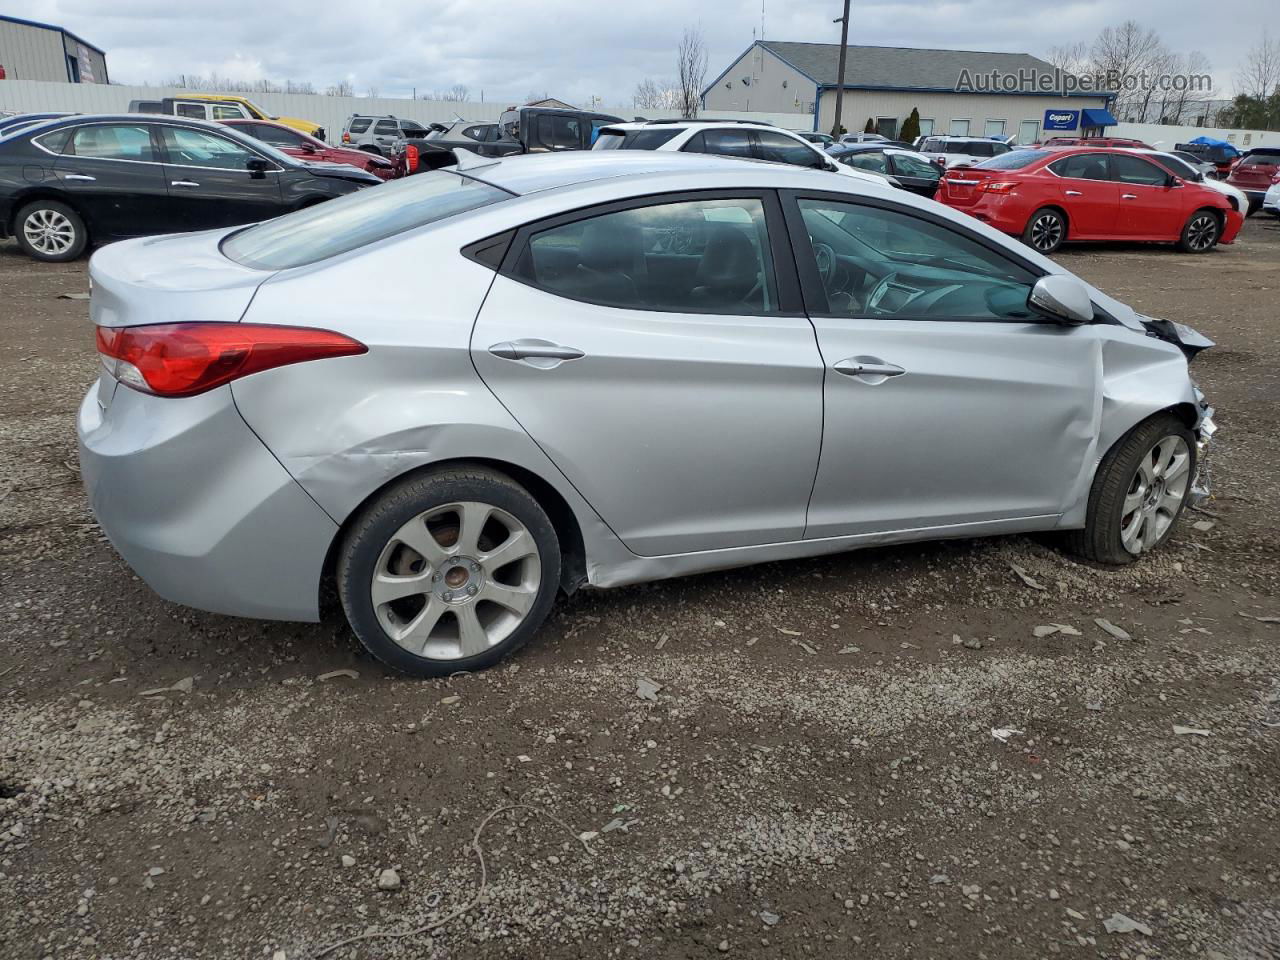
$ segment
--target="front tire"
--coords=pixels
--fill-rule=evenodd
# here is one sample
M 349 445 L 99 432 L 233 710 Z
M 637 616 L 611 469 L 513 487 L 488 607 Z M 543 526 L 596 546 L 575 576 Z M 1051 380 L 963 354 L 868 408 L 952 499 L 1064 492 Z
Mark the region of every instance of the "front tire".
M 1222 226 L 1221 218 L 1211 210 L 1198 210 L 1190 216 L 1181 233 L 1177 246 L 1180 251 L 1187 253 L 1200 254 L 1209 252 L 1216 246 L 1221 236 Z
M 1185 505 L 1196 470 L 1195 437 L 1175 415 L 1161 413 L 1139 424 L 1115 445 L 1102 460 L 1091 488 L 1085 529 L 1068 534 L 1068 549 L 1086 559 L 1109 565 L 1125 565 L 1165 543 Z
M 66 204 L 52 200 L 37 200 L 23 207 L 15 219 L 15 237 L 21 249 L 35 260 L 46 262 L 68 262 L 82 255 L 88 243 L 88 233 L 83 220 L 77 212 Z
M 480 467 L 433 470 L 397 483 L 363 509 L 353 523 L 342 545 L 337 568 L 338 592 L 352 628 L 366 649 L 381 662 L 416 677 L 434 677 L 489 667 L 525 645 L 546 618 L 558 590 L 561 562 L 559 540 L 545 511 L 526 490 L 502 474 Z
M 1066 239 L 1068 226 L 1065 216 L 1058 210 L 1046 207 L 1036 210 L 1029 219 L 1025 227 L 1021 238 L 1024 243 L 1042 254 L 1047 255 L 1056 251 Z

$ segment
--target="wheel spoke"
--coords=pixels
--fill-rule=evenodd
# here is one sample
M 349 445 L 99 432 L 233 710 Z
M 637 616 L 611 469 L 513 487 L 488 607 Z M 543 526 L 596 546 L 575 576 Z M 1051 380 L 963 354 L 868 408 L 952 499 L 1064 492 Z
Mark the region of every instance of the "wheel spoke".
M 428 571 L 433 571 L 439 567 L 453 551 L 442 546 L 427 528 L 424 518 L 420 516 L 404 524 L 391 539 L 404 544 L 422 557 Z
M 538 589 L 519 586 L 514 587 L 490 581 L 476 598 L 490 601 L 500 605 L 520 616 L 525 615 L 532 606 Z
M 479 620 L 475 603 L 469 603 L 455 608 L 455 615 L 458 623 L 461 648 L 463 657 L 473 656 L 487 650 L 490 646 L 487 632 Z
M 489 553 L 479 556 L 479 561 L 490 576 L 503 567 L 513 562 L 536 554 L 536 546 L 531 536 L 522 530 L 511 531 L 510 537 Z
M 1126 517 L 1140 508 L 1148 489 L 1145 483 L 1139 482 L 1135 491 L 1128 494 L 1123 503 L 1121 516 Z
M 1166 469 L 1164 476 L 1166 484 L 1171 484 L 1186 474 L 1189 470 L 1191 459 L 1189 453 L 1179 449 L 1175 446 L 1170 465 Z
M 1154 547 L 1160 534 L 1159 526 L 1155 512 L 1144 515 L 1144 525 L 1142 539 L 1142 548 L 1143 552 L 1150 550 Z
M 400 645 L 423 654 L 441 617 L 448 610 L 445 604 L 433 598 L 428 600 L 427 604 L 416 618 L 406 626 L 395 639 Z
M 479 551 L 478 544 L 481 533 L 494 508 L 487 504 L 472 502 L 465 502 L 458 505 L 460 528 L 458 538 L 458 552 L 473 556 L 477 555 Z
M 431 571 L 427 569 L 420 573 L 408 576 L 397 576 L 380 572 L 375 577 L 372 585 L 371 596 L 375 607 L 407 597 L 425 595 L 431 593 Z
M 1142 511 L 1135 511 L 1128 524 L 1124 525 L 1121 530 L 1121 538 L 1124 545 L 1130 552 L 1136 554 L 1141 552 L 1142 532 L 1146 517 Z

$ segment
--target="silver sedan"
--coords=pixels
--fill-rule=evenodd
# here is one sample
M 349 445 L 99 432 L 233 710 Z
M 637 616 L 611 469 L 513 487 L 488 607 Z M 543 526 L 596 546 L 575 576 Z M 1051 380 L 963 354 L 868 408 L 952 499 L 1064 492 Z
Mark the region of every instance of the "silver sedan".
M 904 541 L 1060 530 L 1069 549 L 1097 563 L 1126 563 L 1161 545 L 1198 487 L 1198 458 L 1213 429 L 1209 407 L 1188 374 L 1188 359 L 1211 343 L 1187 327 L 1139 315 L 1016 241 L 930 201 L 858 179 L 761 162 L 664 152 L 584 152 L 478 161 L 408 178 L 250 227 L 116 243 L 93 256 L 91 311 L 103 368 L 78 413 L 82 471 L 94 511 L 119 553 L 162 596 L 197 608 L 252 617 L 315 621 L 326 585 L 334 583 L 355 633 L 376 658 L 419 676 L 489 666 L 530 640 L 561 592 Z

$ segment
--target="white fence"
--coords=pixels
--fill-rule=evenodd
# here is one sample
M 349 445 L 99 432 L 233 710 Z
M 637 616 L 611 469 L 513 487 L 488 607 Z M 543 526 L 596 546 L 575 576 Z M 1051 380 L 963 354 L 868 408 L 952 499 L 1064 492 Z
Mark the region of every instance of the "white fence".
M 452 102 L 386 98 L 334 97 L 311 94 L 241 93 L 272 115 L 293 117 L 313 121 L 322 126 L 331 142 L 339 137 L 348 117 L 354 114 L 389 114 L 422 122 L 447 122 L 457 119 L 473 121 L 496 121 L 504 110 L 513 105 L 509 101 L 477 102 Z M 194 92 L 177 88 L 63 83 L 23 80 L 0 80 L 0 112 L 66 111 L 84 113 L 109 113 L 126 112 L 130 100 L 157 100 L 166 97 L 178 97 Z M 716 117 L 758 120 L 797 130 L 812 130 L 812 114 L 740 113 L 718 111 Z M 592 109 L 629 120 L 638 115 L 653 119 L 679 116 L 679 110 L 638 110 L 631 106 L 598 105 Z
M 1184 143 L 1201 136 L 1228 141 L 1243 151 L 1258 146 L 1280 146 L 1280 132 L 1266 131 L 1132 123 L 1121 123 L 1106 130 L 1108 136 L 1127 137 L 1139 139 L 1161 149 L 1170 150 L 1178 143 Z

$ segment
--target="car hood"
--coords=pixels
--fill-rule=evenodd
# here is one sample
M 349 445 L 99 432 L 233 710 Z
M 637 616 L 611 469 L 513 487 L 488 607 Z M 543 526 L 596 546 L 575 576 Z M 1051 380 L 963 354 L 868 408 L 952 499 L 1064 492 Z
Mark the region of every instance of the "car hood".
M 373 185 L 382 183 L 379 178 L 363 170 L 346 163 L 317 162 L 307 161 L 304 165 L 307 172 L 313 175 L 322 177 L 340 179 Z
M 277 122 L 309 134 L 316 130 L 322 129 L 322 125 L 309 120 L 293 117 L 277 116 L 270 118 L 275 122 Z
M 128 240 L 104 246 L 94 253 L 89 264 L 90 286 L 90 318 L 95 325 L 113 327 L 178 322 L 212 321 L 233 322 L 241 319 L 259 285 L 274 274 L 240 265 L 224 256 L 218 247 L 222 239 L 239 227 L 208 231 Z

